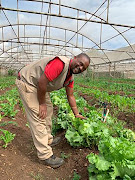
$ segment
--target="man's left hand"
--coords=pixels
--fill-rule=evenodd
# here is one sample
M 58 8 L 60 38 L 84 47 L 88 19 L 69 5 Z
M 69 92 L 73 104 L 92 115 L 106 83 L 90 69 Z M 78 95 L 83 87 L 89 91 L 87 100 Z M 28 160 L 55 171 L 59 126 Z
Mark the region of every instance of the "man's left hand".
M 88 119 L 87 118 L 82 116 L 81 114 L 78 114 L 74 116 L 77 118 L 84 119 Z

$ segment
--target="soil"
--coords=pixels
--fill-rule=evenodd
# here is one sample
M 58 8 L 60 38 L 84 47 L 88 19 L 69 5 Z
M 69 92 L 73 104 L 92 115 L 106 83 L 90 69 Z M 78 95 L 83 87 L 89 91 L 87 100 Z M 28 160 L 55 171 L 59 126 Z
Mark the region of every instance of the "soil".
M 118 119 L 123 121 L 126 122 L 126 127 L 135 131 L 135 113 L 121 112 L 119 112 L 117 116 Z
M 65 132 L 59 132 L 58 136 L 61 136 L 62 140 L 58 145 L 53 148 L 53 151 L 55 155 L 60 157 L 62 152 L 63 153 L 69 157 L 65 159 L 65 161 L 64 165 L 63 165 L 57 169 L 50 168 L 50 167 L 45 165 L 37 159 L 36 150 L 33 143 L 31 135 L 30 130 L 26 125 L 27 121 L 22 109 L 20 109 L 19 105 L 18 105 L 14 108 L 19 110 L 15 117 L 13 120 L 5 116 L 1 122 L 9 121 L 13 121 L 17 123 L 17 126 L 10 124 L 3 127 L 3 129 L 4 129 L 8 130 L 16 135 L 14 139 L 11 144 L 9 144 L 7 148 L 3 149 L 1 145 L 0 148 L 0 168 L 1 180 L 33 180 L 31 179 L 40 180 L 69 180 L 73 179 L 74 173 L 74 172 L 78 173 L 81 177 L 82 180 L 88 180 L 88 173 L 87 168 L 89 164 L 87 158 L 86 160 L 86 156 L 90 153 L 93 152 L 97 153 L 97 150 L 88 148 L 74 148 L 70 146 L 65 138 L 64 133 Z M 56 106 L 54 109 L 54 113 L 56 114 L 57 110 Z
M 130 97 L 134 97 L 135 95 L 134 94 L 130 94 L 126 95 L 127 94 L 122 91 L 114 91 L 116 92 L 109 91 L 108 94 L 111 95 L 117 95 Z

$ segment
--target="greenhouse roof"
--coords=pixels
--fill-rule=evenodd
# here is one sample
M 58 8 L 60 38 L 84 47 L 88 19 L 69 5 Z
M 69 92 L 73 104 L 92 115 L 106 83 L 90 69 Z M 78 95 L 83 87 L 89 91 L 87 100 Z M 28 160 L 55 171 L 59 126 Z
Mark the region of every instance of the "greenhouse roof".
M 18 69 L 33 61 L 35 61 L 47 56 L 66 55 L 64 56 L 72 57 L 82 52 L 87 53 L 91 58 L 91 66 L 123 62 L 134 62 L 135 58 L 135 40 L 134 36 L 135 32 L 135 13 L 134 9 L 135 5 L 135 1 L 117 0 L 103 0 L 99 1 L 91 0 L 84 0 L 83 2 L 78 0 L 74 1 L 60 0 L 8 0 L 1 0 L 0 9 L 0 65 L 11 68 Z

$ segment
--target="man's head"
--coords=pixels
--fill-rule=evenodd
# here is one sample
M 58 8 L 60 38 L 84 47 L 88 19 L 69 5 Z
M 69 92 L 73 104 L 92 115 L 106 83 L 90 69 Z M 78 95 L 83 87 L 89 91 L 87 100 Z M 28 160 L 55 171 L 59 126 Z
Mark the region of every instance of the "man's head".
M 90 63 L 90 57 L 86 54 L 84 53 L 82 53 L 74 57 L 73 61 L 71 63 L 71 67 L 70 65 L 71 71 L 73 74 L 78 74 L 86 70 L 88 67 Z

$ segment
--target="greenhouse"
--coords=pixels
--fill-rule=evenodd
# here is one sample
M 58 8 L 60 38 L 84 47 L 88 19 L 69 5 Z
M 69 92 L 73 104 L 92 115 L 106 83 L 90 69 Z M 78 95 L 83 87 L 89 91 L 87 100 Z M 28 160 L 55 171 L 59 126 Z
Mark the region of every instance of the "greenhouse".
M 74 1 L 58 0 L 0 0 L 0 157 L 0 171 L 2 180 L 10 179 L 17 180 L 84 180 L 135 180 L 135 40 L 134 36 L 135 32 L 135 13 L 134 9 L 135 5 L 135 1 L 117 0 L 103 0 L 99 1 L 95 0 Z

